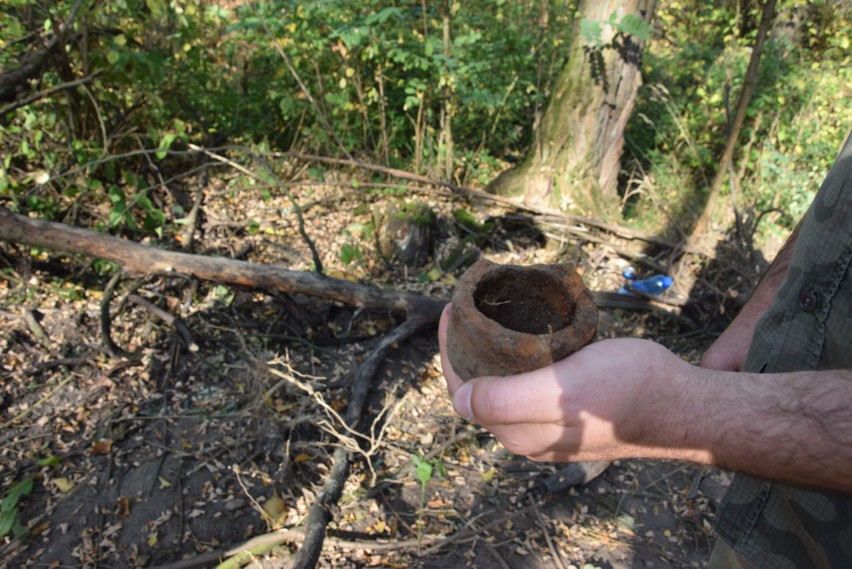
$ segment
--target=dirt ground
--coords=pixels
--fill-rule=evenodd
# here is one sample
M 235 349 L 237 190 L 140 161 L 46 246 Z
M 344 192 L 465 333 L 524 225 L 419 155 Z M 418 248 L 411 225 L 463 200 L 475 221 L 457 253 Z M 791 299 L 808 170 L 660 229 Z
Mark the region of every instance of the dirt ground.
M 696 466 L 668 462 L 620 461 L 586 486 L 543 492 L 541 488 L 563 465 L 533 463 L 509 454 L 486 432 L 454 415 L 443 384 L 433 328 L 396 347 L 375 377 L 360 434 L 347 431 L 339 423 L 353 373 L 382 335 L 399 322 L 399 315 L 363 311 L 313 298 L 222 286 L 167 274 L 120 281 L 112 303 L 112 339 L 133 358 L 112 358 L 103 348 L 100 305 L 108 279 L 91 260 L 1 245 L 0 313 L 3 385 L 0 407 L 0 471 L 3 499 L 0 526 L 15 524 L 2 541 L 2 567 L 215 567 L 224 551 L 256 538 L 255 545 L 277 536 L 275 547 L 259 547 L 241 561 L 255 567 L 287 567 L 299 545 L 303 520 L 329 470 L 331 453 L 340 444 L 356 450 L 354 463 L 328 534 L 319 567 L 510 568 L 703 568 L 713 541 L 712 514 L 726 483 L 726 475 L 711 470 L 698 486 Z M 464 265 L 441 271 L 439 263 L 466 247 L 495 261 L 520 264 L 561 261 L 577 263 L 591 289 L 615 291 L 626 262 L 609 247 L 546 231 L 498 208 L 460 202 L 445 195 L 406 193 L 405 200 L 430 202 L 437 215 L 437 240 L 426 266 L 412 269 L 379 261 L 368 228 L 374 212 L 401 192 L 353 190 L 342 177 L 326 176 L 292 190 L 304 207 L 306 226 L 330 275 L 447 299 Z M 234 180 L 218 180 L 207 186 L 194 251 L 309 271 L 312 257 L 297 231 L 288 200 L 256 190 L 229 191 Z M 711 340 L 705 330 L 666 314 L 602 308 L 598 337 L 633 336 L 655 339 L 694 363 Z M 173 329 L 127 298 L 134 292 L 184 320 L 199 348 L 190 352 Z M 470 240 L 453 212 L 460 207 L 490 225 Z M 151 244 L 174 248 L 177 242 Z

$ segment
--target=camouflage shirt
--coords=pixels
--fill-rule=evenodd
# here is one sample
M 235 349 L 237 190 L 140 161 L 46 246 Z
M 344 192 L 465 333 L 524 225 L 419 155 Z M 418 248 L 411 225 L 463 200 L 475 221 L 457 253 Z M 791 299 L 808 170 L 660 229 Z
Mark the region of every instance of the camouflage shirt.
M 852 368 L 852 191 L 852 140 L 850 136 L 820 189 L 802 224 L 787 274 L 770 307 L 758 323 L 745 364 L 745 371 L 764 373 Z M 852 496 L 831 493 L 807 491 L 743 475 L 736 475 L 717 513 L 716 531 L 745 561 L 762 569 L 831 568 L 852 567 Z

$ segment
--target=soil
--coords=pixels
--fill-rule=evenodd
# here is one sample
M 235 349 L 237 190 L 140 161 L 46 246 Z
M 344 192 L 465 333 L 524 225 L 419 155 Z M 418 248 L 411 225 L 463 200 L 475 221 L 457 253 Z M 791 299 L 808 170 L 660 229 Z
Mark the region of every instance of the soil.
M 282 542 L 245 560 L 255 567 L 287 567 L 300 543 L 300 525 L 328 473 L 331 453 L 341 443 L 355 450 L 355 460 L 327 538 L 320 567 L 511 568 L 662 568 L 703 567 L 711 546 L 713 512 L 726 478 L 713 470 L 696 486 L 699 469 L 685 464 L 648 461 L 619 461 L 588 485 L 542 493 L 542 482 L 557 474 L 562 465 L 534 463 L 509 454 L 489 433 L 456 417 L 446 394 L 432 329 L 397 347 L 375 377 L 360 436 L 339 425 L 354 371 L 383 334 L 399 323 L 398 314 L 369 312 L 311 298 L 214 285 L 171 274 L 121 281 L 112 304 L 112 338 L 133 358 L 113 358 L 102 348 L 100 304 L 109 275 L 89 260 L 5 245 L 0 256 L 0 310 L 3 386 L 0 407 L 0 475 L 5 499 L 0 518 L 21 524 L 2 541 L 2 567 L 213 567 L 215 554 L 278 530 Z M 448 299 L 464 265 L 442 272 L 441 261 L 472 252 L 506 264 L 573 262 L 595 290 L 617 290 L 625 262 L 602 245 L 542 237 L 540 229 L 503 210 L 461 203 L 443 195 L 407 194 L 409 201 L 428 201 L 436 212 L 439 237 L 427 265 L 415 268 L 384 264 L 371 247 L 370 210 L 398 199 L 386 192 L 352 191 L 344 173 L 331 172 L 290 189 L 303 206 L 306 226 L 330 275 Z M 289 200 L 244 184 L 245 179 L 223 177 L 207 187 L 193 249 L 198 253 L 239 257 L 259 263 L 311 270 L 311 253 L 298 233 Z M 678 320 L 653 313 L 602 309 L 598 337 L 633 336 L 652 338 L 694 362 L 710 340 L 703 332 L 683 329 Z M 183 319 L 200 349 L 191 352 L 172 328 L 126 298 L 134 292 Z M 456 207 L 472 208 L 482 220 L 512 216 L 512 225 L 495 222 L 481 240 L 467 240 L 451 214 Z M 11 487 L 31 479 L 32 492 L 14 498 Z M 343 262 L 342 247 L 356 252 Z M 179 247 L 180 243 L 163 241 L 158 247 Z M 27 311 L 39 324 L 27 324 Z
M 510 330 L 531 334 L 547 334 L 561 330 L 570 325 L 574 317 L 576 307 L 568 293 L 556 278 L 542 271 L 524 271 L 511 268 L 485 276 L 474 292 L 474 304 L 484 315 Z

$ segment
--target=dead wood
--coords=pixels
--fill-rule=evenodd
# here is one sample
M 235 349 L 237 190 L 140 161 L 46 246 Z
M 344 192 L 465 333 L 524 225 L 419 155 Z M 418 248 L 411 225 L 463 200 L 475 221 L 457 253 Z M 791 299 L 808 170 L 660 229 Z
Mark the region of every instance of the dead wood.
M 293 569 L 311 569 L 316 566 L 321 554 L 327 526 L 332 518 L 331 508 L 335 506 L 339 500 L 349 471 L 350 453 L 344 446 L 338 446 L 333 455 L 333 463 L 330 473 L 322 490 L 318 493 L 305 522 L 305 539 L 297 554 L 293 565 Z M 432 323 L 418 316 L 412 316 L 389 334 L 382 341 L 370 354 L 359 369 L 353 383 L 345 418 L 347 425 L 354 429 L 360 419 L 368 393 L 370 382 L 380 364 L 394 347 L 419 330 Z
M 300 293 L 369 309 L 402 311 L 409 315 L 415 314 L 430 323 L 437 322 L 443 307 L 447 301 L 425 297 L 418 294 L 388 290 L 313 273 L 260 265 L 244 261 L 163 250 L 85 229 L 19 215 L 0 207 L 0 240 L 19 243 L 68 253 L 92 256 L 115 262 L 127 273 L 141 275 L 162 272 L 184 274 L 208 281 L 295 294 Z
M 140 355 L 128 352 L 116 345 L 111 336 L 111 327 L 112 319 L 110 311 L 111 302 L 115 289 L 123 276 L 121 272 L 116 272 L 107 284 L 104 290 L 100 307 L 100 327 L 103 347 L 109 356 L 115 359 L 123 358 L 136 359 L 140 359 Z M 2 208 L 0 208 L 0 219 L 2 216 Z
M 196 352 L 200 348 L 193 338 L 186 324 L 182 318 L 173 315 L 165 311 L 146 299 L 135 294 L 131 294 L 127 296 L 130 301 L 144 308 L 154 315 L 173 327 L 190 352 Z
M 651 244 L 694 254 L 702 254 L 699 249 L 686 246 L 682 243 L 647 234 L 633 229 L 591 218 L 573 215 L 554 209 L 528 205 L 515 200 L 449 182 L 407 172 L 403 170 L 382 166 L 352 159 L 335 158 L 294 152 L 283 152 L 274 154 L 311 162 L 317 162 L 336 165 L 350 166 L 380 173 L 397 178 L 432 186 L 444 188 L 462 197 L 495 203 L 547 217 L 548 221 L 559 224 L 567 222 L 590 226 L 627 239 L 638 240 Z
M 25 217 L 0 207 L 0 239 L 70 253 L 89 255 L 116 262 L 128 273 L 149 274 L 162 271 L 186 274 L 205 280 L 279 291 L 287 293 L 300 293 L 342 302 L 366 308 L 404 311 L 408 316 L 407 320 L 383 339 L 359 368 L 354 380 L 345 418 L 348 427 L 355 428 L 360 419 L 372 377 L 391 349 L 419 330 L 436 323 L 446 301 L 424 297 L 416 294 L 385 290 L 311 273 L 264 266 L 242 261 L 161 250 L 100 233 L 53 222 Z M 314 568 L 321 553 L 327 525 L 332 518 L 331 510 L 338 502 L 349 471 L 350 459 L 349 451 L 341 445 L 334 453 L 331 471 L 306 520 L 304 544 L 297 554 L 295 567 Z M 105 341 L 109 347 L 109 301 L 118 279 L 114 277 L 105 291 L 102 315 Z
M 51 347 L 50 339 L 49 338 L 38 321 L 33 311 L 26 307 L 21 308 L 22 318 L 33 335 L 42 347 L 49 351 L 50 351 Z

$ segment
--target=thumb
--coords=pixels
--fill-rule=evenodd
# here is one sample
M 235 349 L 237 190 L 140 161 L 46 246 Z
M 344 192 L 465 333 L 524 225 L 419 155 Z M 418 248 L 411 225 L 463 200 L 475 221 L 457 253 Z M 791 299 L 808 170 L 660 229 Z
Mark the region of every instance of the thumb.
M 467 419 L 483 426 L 507 424 L 552 422 L 561 418 L 560 403 L 565 400 L 565 396 L 556 376 L 554 368 L 550 366 L 533 372 L 505 377 L 483 377 L 471 379 L 458 387 L 453 395 L 453 406 L 457 413 Z

